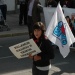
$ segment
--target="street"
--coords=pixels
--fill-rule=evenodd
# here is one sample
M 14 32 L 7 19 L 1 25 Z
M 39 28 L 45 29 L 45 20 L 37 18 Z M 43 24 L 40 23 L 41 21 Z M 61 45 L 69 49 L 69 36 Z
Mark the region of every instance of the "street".
M 1 45 L 0 50 L 0 75 L 32 75 L 32 70 L 31 72 L 32 64 L 32 60 L 28 58 L 18 59 L 11 53 L 8 47 L 13 45 L 24 41 L 28 39 L 28 35 L 22 35 L 24 36 L 19 36 L 4 38 L 0 38 L 0 47 Z M 69 55 L 65 58 L 63 58 L 59 51 L 60 50 L 54 50 L 55 54 L 55 57 L 52 61 L 52 66 L 49 72 L 49 75 L 75 75 L 75 52 L 74 51 L 70 51 Z
M 10 46 L 17 44 L 24 41 L 28 39 L 30 37 L 28 35 L 24 35 L 22 36 L 18 36 L 12 37 L 0 38 L 0 59 L 1 57 L 12 56 L 12 54 L 9 49 Z

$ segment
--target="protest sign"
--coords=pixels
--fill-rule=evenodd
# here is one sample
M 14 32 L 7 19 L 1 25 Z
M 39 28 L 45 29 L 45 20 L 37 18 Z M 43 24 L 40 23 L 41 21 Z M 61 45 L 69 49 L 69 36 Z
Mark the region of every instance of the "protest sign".
M 28 57 L 29 54 L 35 55 L 41 52 L 41 51 L 33 40 L 34 39 L 30 39 L 30 40 L 25 41 L 15 45 L 9 47 L 10 51 L 19 59 L 23 58 Z

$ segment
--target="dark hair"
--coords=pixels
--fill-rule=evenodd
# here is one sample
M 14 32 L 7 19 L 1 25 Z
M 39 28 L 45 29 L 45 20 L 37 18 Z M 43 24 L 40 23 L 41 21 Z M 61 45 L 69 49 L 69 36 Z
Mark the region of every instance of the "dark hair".
M 71 20 L 69 16 L 64 17 L 67 19 L 68 18 L 69 19 L 69 23 L 71 23 Z
M 71 17 L 67 16 L 64 18 L 68 18 L 71 19 L 69 18 Z
M 44 31 L 45 31 L 45 27 L 43 23 L 41 22 L 36 22 L 33 27 L 33 31 L 35 29 L 40 29 Z
M 33 31 L 32 36 L 35 40 L 36 37 L 34 35 L 34 30 L 36 29 L 40 29 L 42 32 L 42 34 L 40 38 L 43 38 L 44 36 L 45 29 L 45 25 L 41 22 L 36 22 L 33 27 Z
M 69 25 L 71 29 L 73 25 L 72 26 L 71 20 L 69 16 L 64 17 L 67 19 L 68 17 L 69 21 Z

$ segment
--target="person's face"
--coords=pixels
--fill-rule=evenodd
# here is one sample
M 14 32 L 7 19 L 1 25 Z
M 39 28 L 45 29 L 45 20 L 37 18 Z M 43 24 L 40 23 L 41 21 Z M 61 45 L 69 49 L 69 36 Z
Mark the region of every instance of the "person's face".
M 69 21 L 69 18 L 66 18 L 66 19 L 69 24 L 70 19 Z
M 34 35 L 38 40 L 40 38 L 42 34 L 42 30 L 38 29 L 35 29 L 34 31 Z
M 75 16 L 74 14 L 73 16 L 72 14 L 71 19 L 74 20 Z

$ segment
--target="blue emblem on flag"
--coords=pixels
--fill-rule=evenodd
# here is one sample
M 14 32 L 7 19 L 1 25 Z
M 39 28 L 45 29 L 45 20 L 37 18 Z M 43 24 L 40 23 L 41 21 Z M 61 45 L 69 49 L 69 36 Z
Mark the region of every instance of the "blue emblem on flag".
M 59 22 L 58 23 L 58 24 L 53 31 L 53 35 L 56 37 L 61 41 L 62 45 L 66 45 L 67 44 L 67 40 L 65 32 L 65 27 L 64 29 L 63 22 L 61 21 Z

